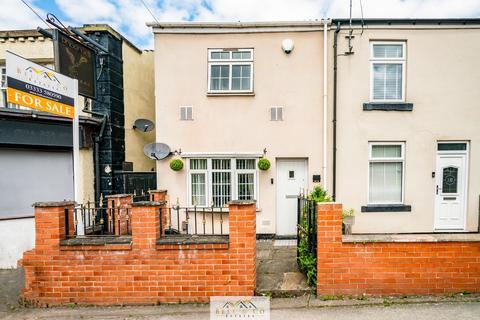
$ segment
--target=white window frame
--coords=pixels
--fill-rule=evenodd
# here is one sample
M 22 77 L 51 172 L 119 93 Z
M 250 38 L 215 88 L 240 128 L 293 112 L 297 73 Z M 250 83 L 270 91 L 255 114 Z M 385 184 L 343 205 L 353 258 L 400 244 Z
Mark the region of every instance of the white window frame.
M 187 175 L 187 207 L 194 207 L 192 200 L 191 175 L 194 173 L 202 173 L 206 174 L 206 205 L 202 206 L 197 204 L 197 208 L 207 208 L 211 207 L 213 199 L 213 193 L 212 172 L 230 172 L 231 176 L 231 200 L 238 200 L 238 174 L 243 173 L 254 173 L 254 199 L 258 201 L 259 192 L 258 181 L 258 174 L 257 163 L 258 159 L 249 157 L 241 157 L 237 158 L 225 157 L 215 157 L 211 158 L 198 156 L 193 158 L 188 158 L 187 165 L 188 170 Z M 236 169 L 236 159 L 251 159 L 255 160 L 255 164 L 254 169 Z M 230 160 L 230 169 L 212 169 L 212 159 L 219 159 Z M 190 169 L 190 159 L 207 159 L 207 169 Z
M 405 188 L 405 152 L 405 142 L 400 141 L 396 142 L 388 141 L 390 142 L 381 142 L 377 141 L 375 142 L 369 142 L 368 147 L 368 170 L 367 189 L 367 193 L 368 205 L 400 205 L 404 204 Z M 402 185 L 401 190 L 401 202 L 391 202 L 393 201 L 385 202 L 372 202 L 370 198 L 370 163 L 377 162 L 383 163 L 388 162 L 394 163 L 401 162 L 402 164 L 402 176 L 401 181 Z M 372 155 L 373 146 L 377 145 L 382 145 L 380 146 L 390 145 L 401 146 L 401 157 L 397 158 L 388 157 L 380 158 L 373 158 Z
M 0 65 L 0 95 L 2 95 L 2 101 L 4 97 L 5 99 L 5 100 L 1 106 L 0 104 L 0 108 L 6 108 L 8 107 L 8 103 L 6 101 L 6 88 L 7 88 L 6 84 L 7 80 L 6 71 L 6 66 L 2 65 L 1 67 Z M 4 76 L 5 78 L 4 86 L 1 85 L 2 79 Z M 5 96 L 4 94 L 5 91 Z
M 254 68 L 253 64 L 254 58 L 254 50 L 246 48 L 244 49 L 208 49 L 208 75 L 207 79 L 208 85 L 208 93 L 222 93 L 226 94 L 231 93 L 253 93 L 253 86 Z M 232 73 L 233 65 L 249 65 L 251 74 L 250 75 L 250 90 L 232 90 Z M 229 65 L 229 90 L 215 90 L 211 89 L 211 68 L 215 65 Z M 250 59 L 232 59 L 232 52 L 250 52 Z M 211 54 L 215 52 L 229 52 L 229 59 L 212 59 Z
M 389 103 L 400 102 L 405 102 L 406 75 L 406 41 L 371 41 L 370 44 L 370 102 L 381 102 Z M 374 79 L 374 72 L 373 68 L 374 64 L 402 64 L 402 94 L 400 99 L 374 99 L 374 92 L 373 94 L 374 87 L 373 83 Z M 403 56 L 400 58 L 378 58 L 374 57 L 374 45 L 402 45 L 402 52 Z

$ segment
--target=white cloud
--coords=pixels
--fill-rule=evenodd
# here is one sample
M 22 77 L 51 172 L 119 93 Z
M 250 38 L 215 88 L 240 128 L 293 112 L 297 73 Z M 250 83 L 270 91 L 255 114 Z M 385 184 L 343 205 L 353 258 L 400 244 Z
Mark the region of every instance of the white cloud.
M 245 21 L 286 20 L 304 20 L 319 19 L 323 17 L 344 18 L 349 16 L 349 0 L 192 0 L 144 0 L 160 22 L 172 22 L 189 20 L 200 21 Z M 150 28 L 146 27 L 144 23 L 154 21 L 140 0 L 84 0 L 80 1 L 64 0 L 54 0 L 63 16 L 73 24 L 80 25 L 87 23 L 108 23 L 127 38 L 141 47 L 146 48 L 151 48 L 153 42 Z M 480 0 L 362 0 L 364 18 L 430 18 L 467 17 L 480 16 Z M 0 29 L 25 28 L 32 28 L 42 23 L 18 0 L 0 0 Z M 353 17 L 360 17 L 360 0 L 353 0 Z M 43 3 L 39 0 L 31 0 L 44 17 L 45 13 L 40 9 Z
M 22 2 L 18 0 L 0 0 L 0 29 L 3 30 L 28 29 L 33 29 L 40 25 L 43 27 L 46 27 L 34 13 L 26 6 Z M 39 13 L 41 17 L 46 17 L 46 13 L 37 6 L 33 4 L 31 6 Z

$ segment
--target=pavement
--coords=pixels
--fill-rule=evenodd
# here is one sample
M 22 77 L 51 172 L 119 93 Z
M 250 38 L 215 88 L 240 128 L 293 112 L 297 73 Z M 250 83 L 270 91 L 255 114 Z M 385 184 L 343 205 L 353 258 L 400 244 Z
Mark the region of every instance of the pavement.
M 379 305 L 376 300 L 366 301 L 342 300 L 338 301 L 317 299 L 313 305 L 307 301 L 306 297 L 272 299 L 270 319 L 299 319 L 306 320 L 310 319 L 361 320 L 365 319 L 374 320 L 378 319 L 413 320 L 443 320 L 458 319 L 467 320 L 480 319 L 480 296 L 476 296 L 472 299 L 458 298 L 435 298 L 431 297 L 425 300 L 425 297 L 417 298 L 417 302 L 412 302 L 407 299 L 382 299 Z M 4 315 L 1 319 L 10 320 L 30 320 L 53 319 L 57 320 L 90 319 L 95 320 L 126 319 L 130 320 L 139 319 L 147 320 L 154 319 L 173 319 L 196 320 L 209 319 L 209 306 L 201 304 L 183 304 L 178 305 L 141 306 L 133 307 L 81 307 L 73 306 L 69 307 L 37 309 L 33 308 L 22 308 Z M 424 302 L 418 302 L 421 298 Z

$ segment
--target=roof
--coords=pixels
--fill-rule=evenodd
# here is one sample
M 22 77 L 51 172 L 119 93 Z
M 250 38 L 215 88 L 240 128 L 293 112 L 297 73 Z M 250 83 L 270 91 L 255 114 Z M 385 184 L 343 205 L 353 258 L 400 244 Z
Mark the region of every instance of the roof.
M 325 22 L 335 25 L 339 23 L 342 24 L 349 24 L 351 19 L 327 19 L 300 21 L 275 21 L 253 22 L 162 22 L 158 23 L 154 21 L 146 25 L 152 27 L 154 33 L 229 33 L 262 32 L 308 31 L 323 30 Z M 460 18 L 438 19 L 360 19 L 356 18 L 351 21 L 353 25 L 411 25 L 438 26 L 461 25 L 480 25 L 480 18 Z

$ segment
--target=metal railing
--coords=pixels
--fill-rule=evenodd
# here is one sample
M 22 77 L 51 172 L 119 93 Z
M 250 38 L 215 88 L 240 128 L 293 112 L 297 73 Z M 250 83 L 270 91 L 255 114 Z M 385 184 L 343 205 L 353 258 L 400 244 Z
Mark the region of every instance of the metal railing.
M 298 223 L 297 230 L 297 256 L 299 255 L 299 251 L 301 247 L 307 249 L 309 253 L 316 257 L 317 255 L 317 206 L 315 201 L 307 198 L 303 196 L 299 196 L 297 202 L 297 219 Z
M 228 218 L 228 212 L 225 208 L 219 207 L 197 208 L 199 207 L 187 208 L 189 207 L 172 206 L 174 207 L 161 208 L 159 209 L 160 221 L 160 231 L 163 236 L 186 235 L 228 235 L 228 221 L 225 219 Z
M 130 208 L 121 207 L 113 208 L 98 207 L 92 206 L 89 204 L 80 206 L 73 209 L 73 213 L 72 215 L 68 209 L 65 209 L 65 233 L 68 239 L 69 238 L 80 236 L 120 236 L 131 235 L 131 229 Z M 73 223 L 71 220 L 73 217 Z

